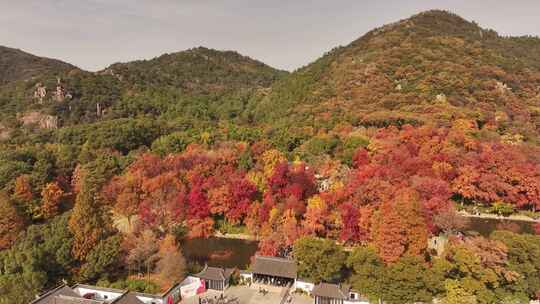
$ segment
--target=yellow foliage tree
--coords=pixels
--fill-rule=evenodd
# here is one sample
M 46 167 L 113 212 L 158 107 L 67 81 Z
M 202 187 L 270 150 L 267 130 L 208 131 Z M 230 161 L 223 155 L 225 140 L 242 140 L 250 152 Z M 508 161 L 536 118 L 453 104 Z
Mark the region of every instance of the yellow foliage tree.
M 275 149 L 271 149 L 263 153 L 262 157 L 263 169 L 263 170 L 265 177 L 270 177 L 273 173 L 273 171 L 276 165 L 287 160 L 285 156 L 279 151 Z

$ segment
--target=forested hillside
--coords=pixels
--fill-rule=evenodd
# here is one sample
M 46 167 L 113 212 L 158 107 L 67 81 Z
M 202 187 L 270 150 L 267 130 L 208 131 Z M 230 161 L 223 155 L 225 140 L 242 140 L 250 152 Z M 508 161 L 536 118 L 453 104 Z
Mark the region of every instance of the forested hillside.
M 48 129 L 100 122 L 113 119 L 139 117 L 165 118 L 171 128 L 182 127 L 186 124 L 190 125 L 206 126 L 214 124 L 220 119 L 237 119 L 243 112 L 248 99 L 256 91 L 265 88 L 285 73 L 234 52 L 217 51 L 204 48 L 198 48 L 171 54 L 166 54 L 151 60 L 114 64 L 101 72 L 91 73 L 77 69 L 65 70 L 36 68 L 31 78 L 15 79 L 5 84 L 0 92 L 0 105 L 3 128 L 18 129 L 19 124 L 36 125 L 42 129 Z M 55 124 L 43 125 L 39 120 L 48 117 L 54 118 Z M 33 62 L 17 68 L 22 71 L 33 69 Z M 34 115 L 35 119 L 24 119 L 30 113 L 40 113 Z M 18 57 L 24 57 L 20 51 L 14 51 Z M 6 56 L 6 62 L 13 61 L 11 56 Z
M 198 48 L 146 60 L 115 64 L 95 74 L 56 62 L 36 58 L 18 51 L 0 52 L 0 62 L 21 71 L 18 77 L 1 77 L 0 98 L 0 303 L 26 304 L 36 294 L 65 280 L 156 293 L 198 268 L 179 254 L 182 240 L 230 232 L 248 234 L 259 239 L 259 254 L 294 257 L 301 263 L 300 276 L 316 281 L 347 282 L 373 300 L 382 299 L 387 303 L 428 302 L 435 298 L 451 303 L 523 303 L 540 295 L 540 238 L 508 223 L 487 237 L 470 231 L 467 212 L 540 219 L 540 39 L 529 37 L 503 37 L 448 12 L 431 11 L 373 30 L 345 47 L 336 48 L 313 63 L 292 73 L 280 71 L 237 53 Z M 427 247 L 435 236 L 445 245 L 439 248 Z
M 77 68 L 72 65 L 53 59 L 45 58 L 32 55 L 19 50 L 0 46 L 0 86 L 13 81 L 31 81 L 33 78 L 45 75 L 49 75 L 53 76 L 67 72 Z
M 253 111 L 259 120 L 275 125 L 278 119 L 282 125 L 294 125 L 301 132 L 307 128 L 330 130 L 341 125 L 381 127 L 391 125 L 399 126 L 408 123 L 413 125 L 434 124 L 447 126 L 454 120 L 463 118 L 473 120 L 481 127 L 505 136 L 515 136 L 537 143 L 539 138 L 540 118 L 540 39 L 531 37 L 502 37 L 492 30 L 486 30 L 451 13 L 440 11 L 429 11 L 374 30 L 347 46 L 334 49 L 315 62 L 299 70 L 275 84 L 270 94 L 254 102 Z

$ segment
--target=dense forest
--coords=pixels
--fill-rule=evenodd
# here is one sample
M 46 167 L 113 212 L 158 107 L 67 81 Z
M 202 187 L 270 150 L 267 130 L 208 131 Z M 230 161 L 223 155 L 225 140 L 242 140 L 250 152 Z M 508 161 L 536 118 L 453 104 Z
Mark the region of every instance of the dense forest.
M 431 11 L 373 30 L 347 46 L 334 49 L 316 61 L 289 74 L 234 52 L 197 48 L 142 61 L 114 64 L 100 72 L 87 72 L 60 61 L 38 57 L 0 46 L 0 303 L 27 304 L 35 295 L 66 280 L 157 293 L 198 267 L 183 259 L 180 246 L 183 239 L 213 236 L 216 232 L 248 234 L 259 239 L 259 254 L 293 257 L 299 262 L 301 276 L 316 282 L 347 282 L 370 298 L 398 304 L 440 299 L 445 303 L 520 303 L 540 297 L 540 236 L 522 233 L 513 224 L 502 225 L 487 238 L 467 231 L 468 212 L 540 219 L 540 39 L 532 37 L 503 37 L 449 12 Z M 445 244 L 441 249 L 427 246 L 435 236 Z

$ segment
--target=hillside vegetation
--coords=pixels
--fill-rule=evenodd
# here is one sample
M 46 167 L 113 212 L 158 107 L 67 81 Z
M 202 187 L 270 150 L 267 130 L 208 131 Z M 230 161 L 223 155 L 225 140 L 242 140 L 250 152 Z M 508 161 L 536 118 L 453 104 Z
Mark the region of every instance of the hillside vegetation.
M 35 56 L 16 49 L 0 46 L 0 86 L 13 81 L 29 81 L 36 77 L 47 75 L 53 76 L 59 74 L 61 74 L 77 68 L 71 65 L 58 60 Z
M 463 118 L 473 120 L 480 126 L 502 135 L 521 135 L 527 140 L 537 142 L 540 128 L 540 39 L 529 37 L 512 38 L 502 37 L 492 30 L 486 30 L 451 13 L 440 11 L 428 11 L 395 23 L 373 30 L 347 46 L 336 48 L 313 63 L 295 72 L 273 85 L 270 94 L 254 101 L 253 111 L 259 120 L 275 125 L 276 119 L 282 124 L 300 128 L 310 128 L 330 130 L 339 125 L 372 126 L 402 125 L 406 123 L 417 125 L 433 123 L 447 127 L 454 120 Z
M 373 30 L 347 46 L 336 48 L 316 61 L 292 73 L 277 70 L 237 53 L 198 48 L 146 60 L 114 64 L 101 72 L 92 73 L 14 50 L 0 51 L 0 60 L 18 73 L 3 75 L 0 87 L 0 303 L 27 304 L 37 293 L 67 280 L 149 292 L 165 289 L 200 267 L 184 260 L 179 247 L 183 239 L 213 236 L 216 232 L 244 231 L 260 239 L 258 254 L 293 257 L 300 263 L 300 276 L 319 282 L 349 283 L 370 299 L 399 304 L 440 300 L 444 303 L 525 303 L 540 296 L 540 235 L 540 225 L 533 222 L 525 228 L 504 221 L 489 235 L 480 236 L 458 211 L 540 218 L 540 39 L 529 37 L 503 37 L 448 12 L 431 11 Z M 149 275 L 144 281 L 136 278 L 141 273 Z
M 207 124 L 214 123 L 219 119 L 234 119 L 242 113 L 249 97 L 255 91 L 266 87 L 286 73 L 276 70 L 259 62 L 231 51 L 217 51 L 204 48 L 198 48 L 163 56 L 150 60 L 114 64 L 100 72 L 92 73 L 76 69 L 70 70 L 46 69 L 44 65 L 34 71 L 30 79 L 11 78 L 0 90 L 0 105 L 4 125 L 17 128 L 17 120 L 23 112 L 38 111 L 43 114 L 58 117 L 58 126 L 67 126 L 119 118 L 142 116 L 158 117 L 167 116 L 168 122 L 172 119 L 179 124 Z M 33 64 L 9 66 L 22 71 L 33 69 Z M 34 97 L 39 86 L 45 88 L 47 94 L 42 98 Z M 63 94 L 59 99 L 55 94 L 59 86 Z M 14 61 L 11 56 L 6 56 L 6 62 Z M 20 57 L 24 55 L 19 51 L 12 51 Z

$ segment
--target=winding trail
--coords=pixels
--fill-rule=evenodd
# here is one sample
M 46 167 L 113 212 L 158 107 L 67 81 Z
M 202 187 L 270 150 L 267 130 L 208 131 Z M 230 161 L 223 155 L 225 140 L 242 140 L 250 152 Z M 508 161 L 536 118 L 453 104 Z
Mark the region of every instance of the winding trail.
M 536 219 L 523 215 L 511 215 L 506 217 L 493 214 L 483 213 L 477 214 L 473 214 L 462 211 L 459 212 L 459 216 L 460 215 L 464 217 L 479 218 L 494 219 L 503 220 L 520 221 L 531 222 L 540 223 L 540 219 Z

